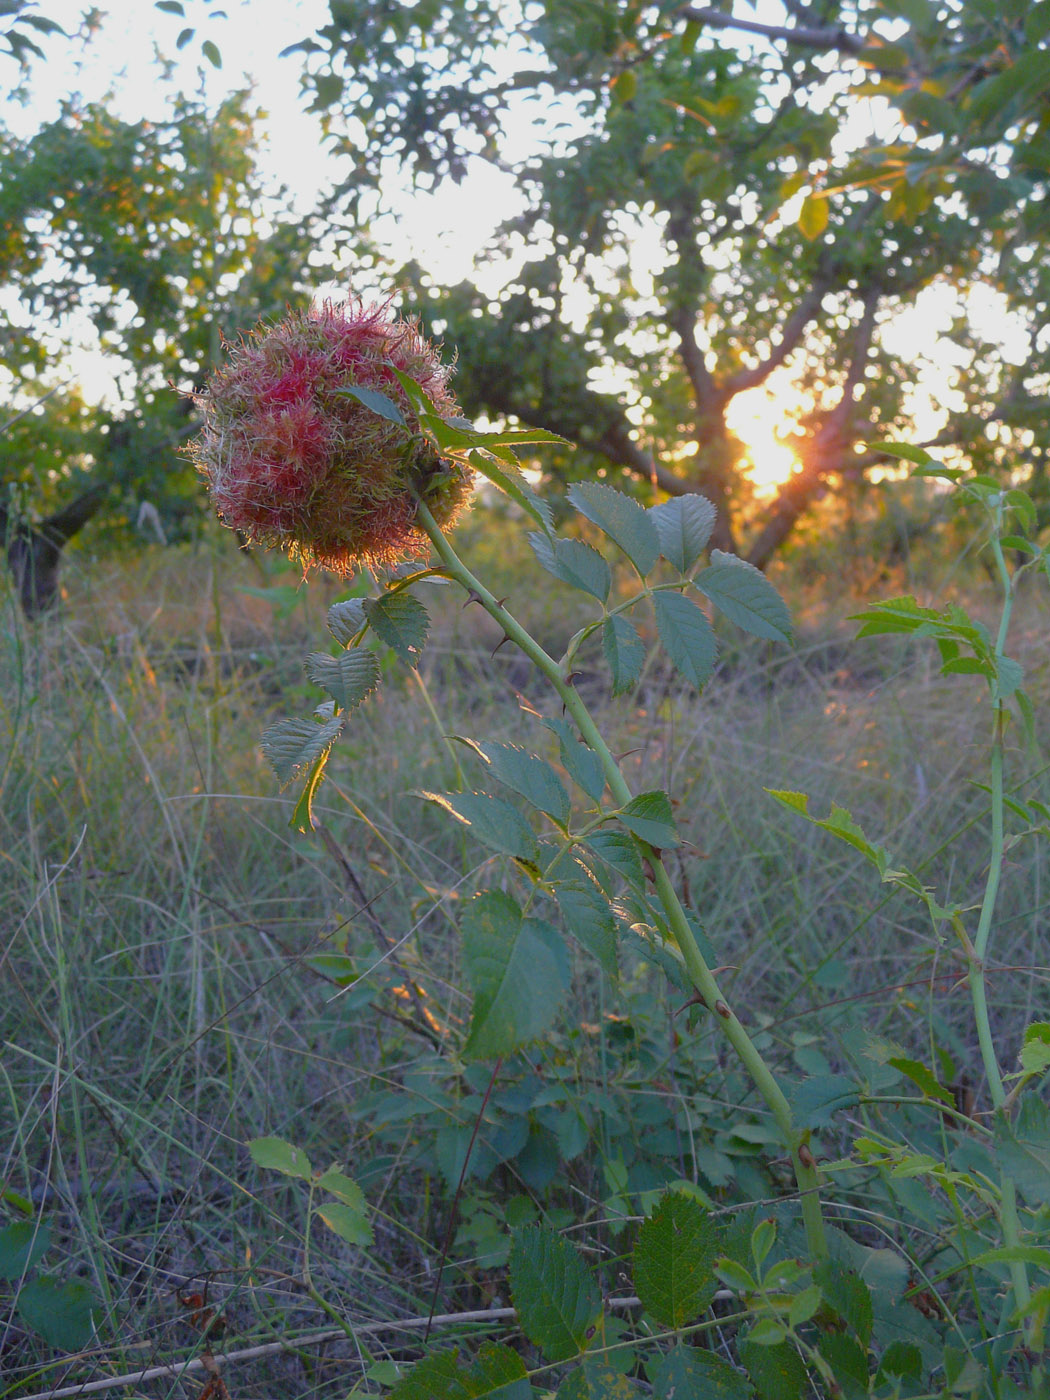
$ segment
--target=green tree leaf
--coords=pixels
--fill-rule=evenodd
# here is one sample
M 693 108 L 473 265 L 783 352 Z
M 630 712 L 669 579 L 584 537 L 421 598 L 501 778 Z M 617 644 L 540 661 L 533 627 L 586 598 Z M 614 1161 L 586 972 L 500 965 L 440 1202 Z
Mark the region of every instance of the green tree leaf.
M 26 1283 L 17 1296 L 17 1310 L 24 1322 L 54 1349 L 69 1352 L 79 1351 L 89 1344 L 94 1331 L 93 1314 L 99 1307 L 98 1299 L 88 1285 L 76 1280 L 61 1281 L 54 1276 L 41 1275 Z
M 532 864 L 538 861 L 540 853 L 536 838 L 528 823 L 516 807 L 503 800 L 484 793 L 472 792 L 440 794 L 418 789 L 415 795 L 442 808 L 459 821 L 470 828 L 473 835 L 490 849 Z
M 665 1194 L 650 1217 L 640 1227 L 633 1255 L 633 1278 L 638 1295 L 646 1309 L 665 1327 L 679 1329 L 698 1319 L 711 1303 L 718 1285 L 713 1266 L 721 1250 L 721 1233 L 708 1211 L 694 1198 L 672 1191 Z
M 697 493 L 668 498 L 668 500 L 649 509 L 649 514 L 656 526 L 662 555 L 681 573 L 687 573 L 699 558 L 709 539 L 716 520 L 716 509 L 710 501 Z
M 555 1231 L 545 1226 L 530 1226 L 513 1230 L 510 1257 L 510 1281 L 512 1298 L 523 1332 L 551 1362 L 565 1361 L 584 1352 L 601 1315 L 601 1295 L 594 1278 L 577 1251 Z
M 839 1261 L 828 1259 L 816 1265 L 813 1272 L 814 1280 L 821 1286 L 826 1304 L 833 1309 L 866 1349 L 871 1340 L 873 1324 L 873 1308 L 871 1291 L 855 1271 L 845 1269 Z
M 17 1280 L 35 1264 L 49 1247 L 51 1236 L 50 1228 L 47 1223 L 34 1220 L 15 1220 L 0 1230 L 0 1280 Z
M 339 716 L 322 723 L 309 719 L 288 719 L 275 722 L 264 731 L 260 743 L 262 750 L 282 785 L 292 780 L 300 770 L 327 755 L 343 727 L 344 719 Z
M 620 615 L 614 615 L 607 618 L 602 627 L 602 645 L 603 653 L 611 671 L 613 694 L 618 695 L 631 689 L 640 676 L 646 654 L 646 648 L 637 630 L 632 623 Z
M 820 237 L 827 228 L 829 220 L 828 199 L 809 194 L 803 202 L 798 217 L 798 226 L 804 237 L 811 241 Z
M 422 603 L 405 591 L 386 593 L 380 599 L 363 599 L 363 608 L 370 627 L 391 648 L 406 665 L 414 667 L 418 664 L 429 629 L 429 617 Z
M 366 1248 L 372 1245 L 374 1238 L 372 1228 L 365 1215 L 354 1207 L 339 1201 L 319 1203 L 315 1208 L 315 1212 L 329 1228 L 347 1243 Z
M 617 815 L 619 821 L 641 840 L 658 849 L 675 849 L 681 844 L 676 829 L 670 799 L 666 793 L 658 790 L 636 795 Z
M 508 895 L 499 891 L 484 891 L 465 907 L 461 926 L 465 972 L 475 996 L 469 1032 L 463 1053 L 468 1057 L 481 1059 L 510 1054 L 540 1036 L 551 1024 L 567 992 L 570 975 L 564 944 L 557 931 L 541 919 L 523 917 L 519 905 Z
M 652 596 L 658 635 L 675 668 L 686 682 L 700 690 L 712 674 L 717 656 L 717 641 L 708 621 L 700 608 L 689 599 L 677 593 L 660 592 Z
M 537 560 L 544 569 L 558 579 L 604 602 L 611 588 L 612 576 L 608 563 L 598 551 L 584 541 L 553 537 L 545 533 L 535 532 L 529 535 L 529 543 Z
M 754 1390 L 747 1376 L 735 1368 L 728 1360 L 714 1353 L 684 1346 L 678 1346 L 662 1355 L 647 1368 L 653 1383 L 653 1393 L 657 1400 L 702 1400 L 752 1400 Z
M 743 560 L 714 549 L 711 553 L 711 563 L 694 577 L 693 583 L 727 618 L 745 631 L 762 638 L 789 643 L 793 640 L 790 615 L 779 593 L 760 570 Z
M 571 800 L 557 773 L 547 761 L 517 745 L 470 739 L 456 736 L 463 743 L 474 750 L 485 762 L 499 781 L 522 797 L 534 807 L 550 816 L 563 826 L 568 822 L 571 812 Z
M 277 1171 L 284 1175 L 309 1181 L 313 1176 L 313 1169 L 310 1160 L 303 1150 L 285 1140 L 275 1137 L 264 1137 L 249 1141 L 248 1148 L 253 1161 L 262 1168 Z
M 377 688 L 380 678 L 379 662 L 374 653 L 357 647 L 333 657 L 323 653 L 312 653 L 306 658 L 305 667 L 309 680 L 324 689 L 345 713 L 352 710 L 362 703 L 369 693 Z
M 436 1351 L 427 1356 L 398 1381 L 391 1392 L 390 1400 L 532 1400 L 534 1392 L 528 1380 L 524 1362 L 516 1352 L 501 1344 L 485 1343 L 474 1362 L 459 1363 L 459 1348 L 448 1351 Z
M 594 482 L 576 482 L 569 488 L 568 495 L 570 501 L 577 510 L 609 536 L 629 558 L 643 578 L 654 566 L 660 553 L 660 541 L 656 526 L 645 509 L 630 497 L 612 487 Z

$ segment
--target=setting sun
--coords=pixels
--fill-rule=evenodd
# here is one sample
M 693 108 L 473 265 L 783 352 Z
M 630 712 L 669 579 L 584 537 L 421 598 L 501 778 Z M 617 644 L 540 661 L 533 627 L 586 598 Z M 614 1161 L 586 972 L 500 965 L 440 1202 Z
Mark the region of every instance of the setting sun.
M 787 440 L 795 427 L 788 395 L 771 393 L 765 385 L 739 394 L 731 400 L 726 413 L 727 425 L 746 447 L 749 461 L 747 473 L 760 496 L 772 494 L 798 467 L 798 458 Z

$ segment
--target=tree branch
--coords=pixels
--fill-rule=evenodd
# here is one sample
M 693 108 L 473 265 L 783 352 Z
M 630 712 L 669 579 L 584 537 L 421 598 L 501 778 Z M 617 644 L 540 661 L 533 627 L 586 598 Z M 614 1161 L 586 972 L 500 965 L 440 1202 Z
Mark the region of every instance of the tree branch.
M 786 27 L 762 23 L 737 17 L 709 7 L 683 5 L 677 13 L 688 21 L 722 30 L 733 29 L 762 36 L 766 38 L 783 40 L 790 45 L 828 52 L 856 55 L 864 49 L 866 40 L 840 26 L 807 27 L 801 26 Z

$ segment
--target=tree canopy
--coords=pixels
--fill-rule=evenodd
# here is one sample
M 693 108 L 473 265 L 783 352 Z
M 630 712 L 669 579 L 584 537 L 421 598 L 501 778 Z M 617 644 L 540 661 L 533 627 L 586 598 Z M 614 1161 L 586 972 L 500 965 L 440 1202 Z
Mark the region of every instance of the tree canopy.
M 332 202 L 362 214 L 390 182 L 393 167 L 421 188 L 463 179 L 477 161 L 512 174 L 523 206 L 501 225 L 489 253 L 517 259 L 518 270 L 496 297 L 472 281 L 444 287 L 412 267 L 402 273 L 418 311 L 460 354 L 457 392 L 467 410 L 542 424 L 578 442 L 594 465 L 630 473 L 671 493 L 700 489 L 719 506 L 720 544 L 764 565 L 819 493 L 857 480 L 884 458 L 866 445 L 912 432 L 910 389 L 922 365 L 892 347 L 886 328 L 926 289 L 940 284 L 958 295 L 952 368 L 939 366 L 950 417 L 935 442 L 961 445 L 982 469 L 1029 470 L 1030 486 L 1045 499 L 1047 358 L 1045 241 L 1050 4 L 984 0 L 785 0 L 782 24 L 763 23 L 730 7 L 618 0 L 499 3 L 431 0 L 415 6 L 330 0 L 331 23 L 305 41 L 314 106 L 327 113 L 333 143 L 354 155 L 354 171 Z M 788 372 L 801 400 L 794 444 L 800 467 L 771 501 L 755 507 L 727 416 L 735 397 L 768 382 L 777 370 Z M 997 294 L 996 319 L 1012 313 L 1021 353 L 1008 363 L 994 328 L 967 314 L 967 294 L 978 285 Z M 537 138 L 522 155 L 518 132 L 525 121 L 537 123 Z

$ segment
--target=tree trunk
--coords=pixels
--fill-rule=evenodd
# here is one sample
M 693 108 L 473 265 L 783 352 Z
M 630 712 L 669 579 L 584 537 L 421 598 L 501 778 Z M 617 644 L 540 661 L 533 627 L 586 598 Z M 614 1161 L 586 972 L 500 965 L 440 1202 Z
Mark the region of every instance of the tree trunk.
M 6 542 L 6 556 L 25 617 L 34 619 L 50 609 L 58 597 L 58 575 L 64 547 L 99 510 L 108 493 L 107 486 L 97 485 L 83 493 L 64 509 L 53 514 L 36 526 L 12 518 L 6 506 L 0 503 L 0 531 Z

